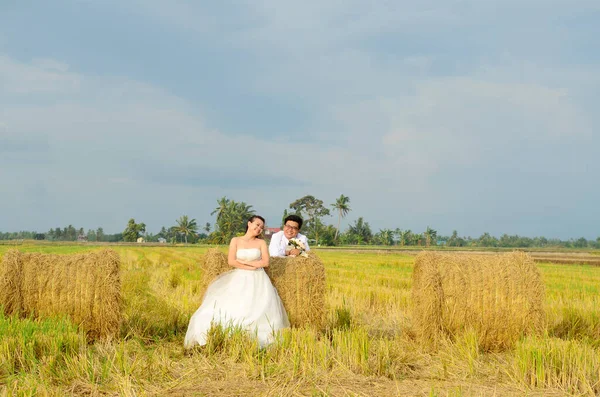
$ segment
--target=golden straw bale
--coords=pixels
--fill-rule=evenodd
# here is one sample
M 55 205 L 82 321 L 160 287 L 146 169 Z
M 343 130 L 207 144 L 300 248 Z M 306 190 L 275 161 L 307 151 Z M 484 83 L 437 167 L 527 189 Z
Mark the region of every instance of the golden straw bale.
M 444 295 L 443 294 L 441 278 L 435 254 L 429 253 L 425 253 L 418 256 L 415 262 L 413 273 L 413 284 L 412 295 L 414 311 L 413 312 L 413 321 L 416 326 L 416 330 L 421 339 L 434 343 L 442 328 L 442 315 L 443 311 L 442 307 Z
M 307 257 L 276 257 L 270 258 L 270 264 L 265 270 L 269 276 L 280 297 L 288 315 L 292 327 L 302 327 L 309 326 L 320 329 L 324 326 L 325 316 L 325 266 L 315 253 L 309 252 Z
M 120 262 L 118 254 L 110 250 L 68 255 L 59 255 L 35 253 L 16 253 L 21 264 L 20 278 L 17 282 L 21 300 L 20 308 L 12 307 L 10 314 L 19 312 L 23 315 L 38 317 L 45 317 L 61 315 L 68 315 L 73 321 L 84 329 L 89 340 L 104 339 L 116 336 L 119 331 L 122 317 L 121 312 L 122 303 L 120 273 Z
M 416 259 L 413 276 L 413 319 L 417 333 L 424 341 L 436 342 L 439 336 L 445 333 L 453 338 L 467 330 L 474 330 L 477 334 L 480 348 L 485 351 L 498 351 L 511 347 L 517 339 L 524 334 L 539 331 L 543 325 L 544 317 L 543 306 L 544 288 L 540 273 L 532 259 L 528 254 L 522 252 L 494 255 L 460 254 L 444 254 L 428 252 L 419 254 Z
M 69 264 L 67 265 L 57 267 L 54 272 L 52 292 L 51 302 L 53 303 L 53 312 L 57 312 L 64 313 L 71 317 L 77 312 L 73 306 L 68 304 L 68 297 L 64 294 L 58 291 L 64 291 L 69 289 L 69 285 L 74 278 L 71 275 L 71 271 L 76 271 L 78 266 Z M 76 297 L 71 298 L 76 300 Z
M 20 282 L 22 271 L 22 264 L 19 251 L 15 250 L 8 250 L 5 254 L 0 262 L 0 306 L 3 306 L 5 313 L 20 313 L 20 309 L 22 305 L 22 296 L 20 288 Z
M 234 267 L 229 265 L 227 255 L 216 248 L 211 248 L 205 253 L 200 262 L 200 267 L 202 271 L 202 276 L 201 285 L 198 293 L 203 296 L 210 283 L 223 273 L 234 270 Z
M 20 309 L 22 313 L 35 317 L 38 316 L 37 306 L 40 299 L 39 292 L 40 288 L 38 279 L 43 276 L 43 271 L 39 271 L 38 268 L 47 268 L 47 264 L 43 263 L 38 264 L 37 258 L 43 261 L 46 259 L 42 254 L 35 253 L 27 254 L 20 253 L 22 269 L 20 284 L 20 289 L 22 297 L 22 305 Z
M 114 335 L 118 334 L 121 324 L 122 317 L 121 314 L 122 304 L 120 270 L 120 260 L 119 256 L 115 251 L 109 250 L 105 250 L 97 254 L 97 258 L 89 258 L 88 263 L 94 263 L 96 272 L 92 272 L 92 266 L 88 266 L 89 278 L 94 279 L 94 286 L 88 290 L 89 303 L 91 307 L 90 329 L 97 331 L 97 337 L 101 338 L 105 335 Z

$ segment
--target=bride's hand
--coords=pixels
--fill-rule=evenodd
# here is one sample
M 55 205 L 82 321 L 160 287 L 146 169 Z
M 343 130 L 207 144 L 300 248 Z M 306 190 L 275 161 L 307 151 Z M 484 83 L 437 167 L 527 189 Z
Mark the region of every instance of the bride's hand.
M 251 261 L 246 263 L 247 265 L 253 267 L 255 269 L 259 269 L 265 267 L 258 262 L 259 261 Z

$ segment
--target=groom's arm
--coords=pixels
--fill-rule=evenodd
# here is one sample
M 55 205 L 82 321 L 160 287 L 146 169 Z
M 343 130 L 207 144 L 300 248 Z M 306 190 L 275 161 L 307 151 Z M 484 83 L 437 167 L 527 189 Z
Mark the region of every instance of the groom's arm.
M 283 234 L 278 232 L 273 235 L 270 242 L 269 247 L 269 255 L 272 257 L 284 257 L 285 255 L 285 247 L 281 246 L 282 235 Z

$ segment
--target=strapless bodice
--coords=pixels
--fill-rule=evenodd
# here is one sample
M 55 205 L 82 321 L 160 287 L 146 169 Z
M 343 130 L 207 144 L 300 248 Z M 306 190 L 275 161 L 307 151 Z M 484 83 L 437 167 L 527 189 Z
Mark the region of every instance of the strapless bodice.
M 248 248 L 246 249 L 238 249 L 236 253 L 236 258 L 242 260 L 246 261 L 250 261 L 257 260 L 261 258 L 261 252 L 259 248 Z

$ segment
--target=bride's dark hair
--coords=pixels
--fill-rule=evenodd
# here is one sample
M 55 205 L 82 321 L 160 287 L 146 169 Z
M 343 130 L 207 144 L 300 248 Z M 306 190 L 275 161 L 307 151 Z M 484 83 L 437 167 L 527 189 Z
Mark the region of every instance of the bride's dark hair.
M 256 219 L 258 219 L 262 220 L 263 224 L 266 224 L 266 222 L 264 218 L 262 216 L 258 215 L 254 215 L 250 217 L 247 222 L 245 232 L 249 231 L 248 230 L 248 222 L 252 222 Z

